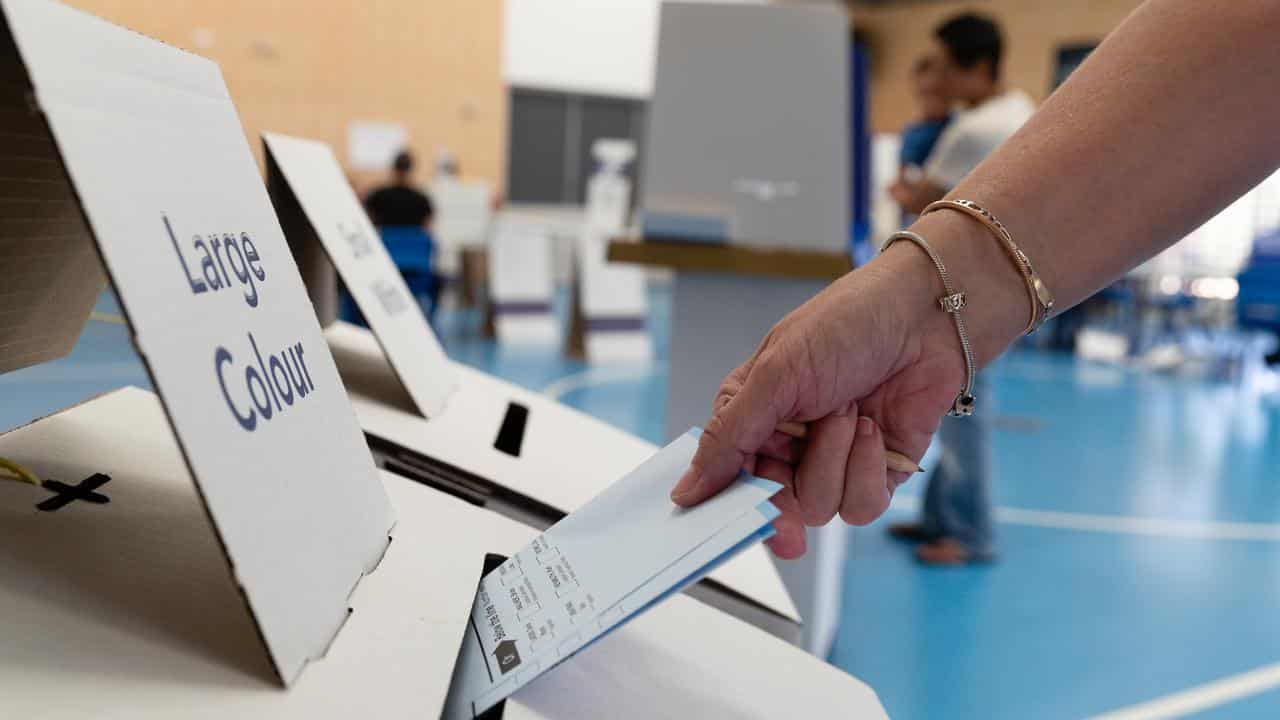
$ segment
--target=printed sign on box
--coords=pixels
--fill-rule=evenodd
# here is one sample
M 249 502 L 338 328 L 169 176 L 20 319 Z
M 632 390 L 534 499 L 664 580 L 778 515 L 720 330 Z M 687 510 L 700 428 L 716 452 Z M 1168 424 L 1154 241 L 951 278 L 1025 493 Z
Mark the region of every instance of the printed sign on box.
M 429 418 L 439 414 L 457 385 L 457 375 L 403 279 L 345 177 L 330 148 L 323 143 L 266 132 L 263 136 L 268 158 L 268 171 L 282 175 L 344 282 L 376 336 L 399 379 L 422 414 Z
M 22 148 L 49 150 L 39 178 L 63 204 L 39 203 L 28 208 L 35 219 L 84 218 L 63 255 L 80 256 L 94 244 L 119 297 L 133 335 L 279 677 L 289 684 L 309 660 L 322 656 L 348 616 L 348 598 L 364 574 L 375 569 L 388 543 L 393 514 L 263 185 L 217 64 L 48 0 L 3 0 L 6 76 L 21 84 L 7 86 L 5 114 L 19 130 L 6 139 L 17 150 L 0 156 L 12 175 L 28 177 Z M 64 310 L 69 328 L 83 321 L 83 295 L 94 296 L 102 280 L 96 271 L 62 279 L 56 296 L 74 299 Z M 45 240 L 18 235 L 0 244 L 0 267 L 30 255 Z M 0 183 L 0 199 L 22 199 L 23 186 Z

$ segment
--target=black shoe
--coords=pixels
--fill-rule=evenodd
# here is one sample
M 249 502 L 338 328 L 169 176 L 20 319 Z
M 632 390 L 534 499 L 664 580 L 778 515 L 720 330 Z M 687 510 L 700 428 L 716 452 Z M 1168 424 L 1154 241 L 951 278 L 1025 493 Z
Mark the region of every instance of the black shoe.
M 931 542 L 939 538 L 939 533 L 927 531 L 921 523 L 893 523 L 888 528 L 888 533 L 891 538 L 904 542 L 919 543 Z

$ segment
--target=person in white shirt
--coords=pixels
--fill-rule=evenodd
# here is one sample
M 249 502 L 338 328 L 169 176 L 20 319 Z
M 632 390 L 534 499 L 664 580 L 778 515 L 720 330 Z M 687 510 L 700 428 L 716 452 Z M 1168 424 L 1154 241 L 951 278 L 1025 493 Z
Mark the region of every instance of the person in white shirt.
M 1029 119 L 1035 109 L 1031 98 L 1023 91 L 1005 87 L 1001 75 L 1003 40 L 998 26 L 993 20 L 977 14 L 967 13 L 948 20 L 937 28 L 928 60 L 941 68 L 949 97 L 960 109 L 942 134 L 927 161 L 922 175 L 903 179 L 891 188 L 891 194 L 907 213 L 917 214 L 933 201 L 939 200 Z
M 1029 119 L 1035 110 L 1031 99 L 1021 90 L 1005 88 L 1001 79 L 1002 35 L 995 21 L 980 15 L 967 13 L 949 19 L 936 29 L 930 60 L 943 70 L 944 86 L 953 102 L 961 107 L 926 159 L 922 173 L 903 177 L 889 190 L 906 215 L 918 215 L 928 204 L 943 197 Z M 924 563 L 953 565 L 992 559 L 994 555 L 989 478 L 991 470 L 991 430 L 988 416 L 969 418 L 945 418 L 940 429 L 942 458 L 930 479 L 919 522 L 890 525 L 891 536 L 919 544 L 915 556 Z M 975 394 L 989 397 L 988 385 L 979 374 Z

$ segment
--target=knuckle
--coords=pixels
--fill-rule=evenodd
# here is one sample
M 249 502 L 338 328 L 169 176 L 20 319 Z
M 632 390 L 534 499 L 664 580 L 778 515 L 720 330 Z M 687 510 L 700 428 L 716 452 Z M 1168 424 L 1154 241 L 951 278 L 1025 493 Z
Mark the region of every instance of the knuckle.
M 888 508 L 889 496 L 887 491 L 871 498 L 865 498 L 853 503 L 846 503 L 841 507 L 840 516 L 845 523 L 856 526 L 866 526 L 878 519 Z
M 723 414 L 723 409 L 720 409 L 711 416 L 703 430 L 702 437 L 699 445 L 700 449 L 711 446 L 721 445 L 727 436 L 728 426 Z
M 818 527 L 826 525 L 836 516 L 839 507 L 826 505 L 810 497 L 801 497 L 799 505 L 799 515 L 806 525 L 810 527 Z

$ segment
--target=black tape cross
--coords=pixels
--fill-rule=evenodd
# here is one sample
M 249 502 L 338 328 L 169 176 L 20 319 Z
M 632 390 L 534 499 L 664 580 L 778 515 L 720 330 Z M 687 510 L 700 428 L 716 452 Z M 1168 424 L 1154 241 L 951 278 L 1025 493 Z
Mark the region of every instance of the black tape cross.
M 56 494 L 37 504 L 36 508 L 41 511 L 54 512 L 79 499 L 94 504 L 106 504 L 111 501 L 107 496 L 94 491 L 111 481 L 110 477 L 101 473 L 96 473 L 77 485 L 73 486 L 54 480 L 47 480 L 42 483 L 42 487 Z

